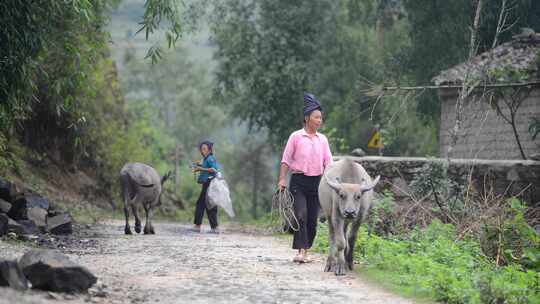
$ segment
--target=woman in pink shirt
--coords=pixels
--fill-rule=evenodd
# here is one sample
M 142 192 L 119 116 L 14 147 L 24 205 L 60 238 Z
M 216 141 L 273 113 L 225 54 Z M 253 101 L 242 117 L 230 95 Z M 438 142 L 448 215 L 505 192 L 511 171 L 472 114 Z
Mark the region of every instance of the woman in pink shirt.
M 285 177 L 288 171 L 292 172 L 289 188 L 294 197 L 294 211 L 299 223 L 299 230 L 294 232 L 293 249 L 298 249 L 298 254 L 294 257 L 293 261 L 301 263 L 310 261 L 307 255 L 307 250 L 311 248 L 316 232 L 319 207 L 318 188 L 320 180 L 325 168 L 333 161 L 327 138 L 317 131 L 322 125 L 322 108 L 315 96 L 309 93 L 304 93 L 304 127 L 290 135 L 283 154 L 278 185 L 281 190 L 287 187 Z

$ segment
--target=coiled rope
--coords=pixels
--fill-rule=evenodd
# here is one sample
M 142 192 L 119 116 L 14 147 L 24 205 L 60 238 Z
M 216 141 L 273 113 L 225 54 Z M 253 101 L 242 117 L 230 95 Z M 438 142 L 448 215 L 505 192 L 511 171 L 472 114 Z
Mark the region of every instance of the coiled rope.
M 273 194 L 272 199 L 272 214 L 275 214 L 277 212 L 279 217 L 282 231 L 284 232 L 291 228 L 294 232 L 299 230 L 299 223 L 294 213 L 294 198 L 291 192 L 285 188 L 283 189 L 279 189 Z

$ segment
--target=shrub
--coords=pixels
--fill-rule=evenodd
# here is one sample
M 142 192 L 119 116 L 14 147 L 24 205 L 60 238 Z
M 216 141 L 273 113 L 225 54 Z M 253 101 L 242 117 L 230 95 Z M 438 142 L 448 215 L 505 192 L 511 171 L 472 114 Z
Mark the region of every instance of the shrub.
M 507 202 L 507 208 L 499 226 L 484 224 L 485 240 L 481 242 L 479 236 L 473 233 L 458 236 L 455 226 L 435 219 L 426 227 L 417 226 L 412 230 L 395 235 L 382 233 L 376 229 L 374 234 L 370 233 L 365 225 L 361 227 L 355 249 L 355 260 L 362 261 L 363 267 L 387 273 L 386 277 L 392 284 L 413 290 L 417 293 L 426 294 L 435 300 L 448 303 L 540 303 L 540 275 L 538 271 L 539 244 L 538 235 L 526 222 L 523 215 L 525 208 L 518 200 L 512 199 Z M 313 248 L 326 253 L 328 245 L 326 225 L 320 225 L 319 232 Z M 497 262 L 496 257 L 485 253 L 485 243 L 491 234 L 496 234 L 495 241 L 490 239 L 501 254 L 499 258 L 505 260 L 504 264 Z M 393 205 L 390 195 L 384 198 L 386 205 Z M 373 223 L 380 223 L 382 219 L 374 218 Z

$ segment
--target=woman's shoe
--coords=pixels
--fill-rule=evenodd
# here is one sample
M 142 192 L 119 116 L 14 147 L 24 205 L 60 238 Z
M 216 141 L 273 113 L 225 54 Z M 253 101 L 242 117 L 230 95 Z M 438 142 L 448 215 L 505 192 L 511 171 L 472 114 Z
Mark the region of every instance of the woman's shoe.
M 311 263 L 313 260 L 309 257 L 306 255 L 304 255 L 302 263 Z
M 312 262 L 312 260 L 309 256 L 308 258 L 307 250 L 303 249 L 301 249 L 298 254 L 296 259 L 298 263 L 308 263 Z
M 293 259 L 293 262 L 299 263 L 303 263 L 304 262 L 304 258 L 301 254 L 297 254 Z
M 212 228 L 209 233 L 214 234 L 219 234 L 221 233 L 219 228 L 215 227 L 217 228 Z

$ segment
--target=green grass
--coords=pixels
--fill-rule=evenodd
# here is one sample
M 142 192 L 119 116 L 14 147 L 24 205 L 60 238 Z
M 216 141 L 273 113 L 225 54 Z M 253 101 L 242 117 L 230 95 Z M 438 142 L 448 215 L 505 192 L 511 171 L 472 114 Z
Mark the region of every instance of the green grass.
M 418 303 L 433 303 L 434 301 L 428 292 L 420 290 L 417 286 L 406 286 L 402 285 L 399 277 L 385 271 L 365 265 L 359 264 L 361 265 L 356 265 L 355 272 L 373 284 L 377 285 L 388 291 L 406 298 L 413 299 Z
M 517 264 L 499 267 L 482 254 L 479 244 L 473 240 L 465 240 L 455 241 L 455 232 L 453 226 L 434 221 L 429 227 L 412 231 L 408 235 L 384 238 L 373 234 L 369 236 L 365 228 L 361 228 L 355 250 L 355 260 L 360 262 L 359 272 L 383 287 L 396 293 L 422 301 L 436 301 L 448 303 L 540 303 L 540 274 L 532 270 L 528 270 Z M 326 225 L 322 224 L 316 240 L 315 249 L 321 252 L 326 252 L 328 246 Z

